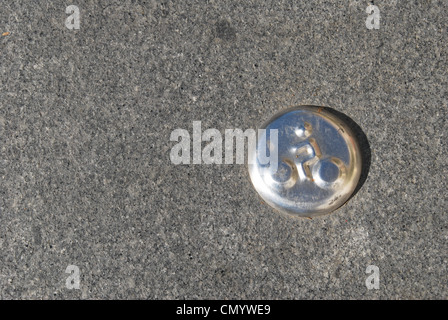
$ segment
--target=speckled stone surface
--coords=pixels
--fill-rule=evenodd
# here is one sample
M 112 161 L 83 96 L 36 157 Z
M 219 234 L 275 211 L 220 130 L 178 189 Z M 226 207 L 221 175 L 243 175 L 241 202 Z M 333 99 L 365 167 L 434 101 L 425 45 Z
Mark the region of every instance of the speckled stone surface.
M 214 299 L 363 299 L 448 298 L 447 106 L 448 1 L 443 0 L 375 1 L 381 15 L 379 31 L 365 28 L 367 1 L 129 1 L 2 1 L 0 11 L 0 299 Z M 177 128 L 192 130 L 192 121 L 201 120 L 203 129 L 254 128 L 284 107 L 303 104 L 328 106 L 350 117 L 363 131 L 370 147 L 371 163 L 364 184 L 349 202 L 331 215 L 311 220 L 286 218 L 261 202 L 252 186 L 245 165 L 173 165 L 170 161 L 170 133 Z M 74 3 L 81 9 L 81 30 L 67 30 L 65 8 Z M 81 271 L 80 290 L 65 288 L 67 265 L 77 265 Z M 368 290 L 365 284 L 369 264 L 380 267 L 380 289 Z

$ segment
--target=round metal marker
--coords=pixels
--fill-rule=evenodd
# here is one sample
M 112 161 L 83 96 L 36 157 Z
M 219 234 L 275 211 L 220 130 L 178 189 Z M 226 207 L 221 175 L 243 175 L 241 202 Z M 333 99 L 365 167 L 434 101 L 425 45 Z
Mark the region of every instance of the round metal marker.
M 361 153 L 356 138 L 347 125 L 339 118 L 321 107 L 309 106 L 300 106 L 286 110 L 276 115 L 260 128 L 256 144 L 249 147 L 249 172 L 252 183 L 264 201 L 281 212 L 302 217 L 312 217 L 329 213 L 344 204 L 354 192 L 361 174 Z

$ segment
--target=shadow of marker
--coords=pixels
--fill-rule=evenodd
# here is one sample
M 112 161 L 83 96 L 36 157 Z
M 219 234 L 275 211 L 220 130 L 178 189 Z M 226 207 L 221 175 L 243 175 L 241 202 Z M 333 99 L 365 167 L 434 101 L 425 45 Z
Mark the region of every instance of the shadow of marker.
M 361 153 L 362 165 L 360 178 L 358 183 L 353 193 L 347 201 L 346 203 L 353 197 L 354 197 L 361 188 L 367 179 L 370 168 L 371 162 L 371 152 L 370 145 L 368 141 L 367 137 L 359 125 L 353 120 L 348 116 L 341 112 L 329 107 L 325 107 L 324 110 L 336 116 L 345 122 L 352 131 L 358 140 L 359 146 Z

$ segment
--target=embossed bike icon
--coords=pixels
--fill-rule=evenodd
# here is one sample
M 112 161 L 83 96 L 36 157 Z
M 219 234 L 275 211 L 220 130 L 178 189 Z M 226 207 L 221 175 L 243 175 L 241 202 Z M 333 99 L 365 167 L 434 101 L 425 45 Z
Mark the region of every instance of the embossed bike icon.
M 313 183 L 323 189 L 335 188 L 344 180 L 346 171 L 343 161 L 336 157 L 330 156 L 323 156 L 318 143 L 313 136 L 313 129 L 311 123 L 305 122 L 294 130 L 295 136 L 299 142 L 292 145 L 282 155 L 279 159 L 280 161 L 277 171 L 272 174 L 265 174 L 268 183 L 273 183 L 279 187 L 287 189 L 292 187 L 299 183 Z M 269 145 L 270 152 L 275 151 L 275 146 Z

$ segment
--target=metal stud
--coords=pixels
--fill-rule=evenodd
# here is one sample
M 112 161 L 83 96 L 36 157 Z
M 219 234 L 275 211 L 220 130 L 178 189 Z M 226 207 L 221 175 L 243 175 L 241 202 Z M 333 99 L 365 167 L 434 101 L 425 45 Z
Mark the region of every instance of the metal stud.
M 361 172 L 361 158 L 360 149 L 356 138 L 346 123 L 322 107 L 308 106 L 300 106 L 288 109 L 276 115 L 260 128 L 258 140 L 255 146 L 249 147 L 249 173 L 253 186 L 266 203 L 283 213 L 303 217 L 312 217 L 330 213 L 345 203 L 353 193 L 359 180 Z M 265 162 L 266 157 L 270 159 L 269 163 Z

